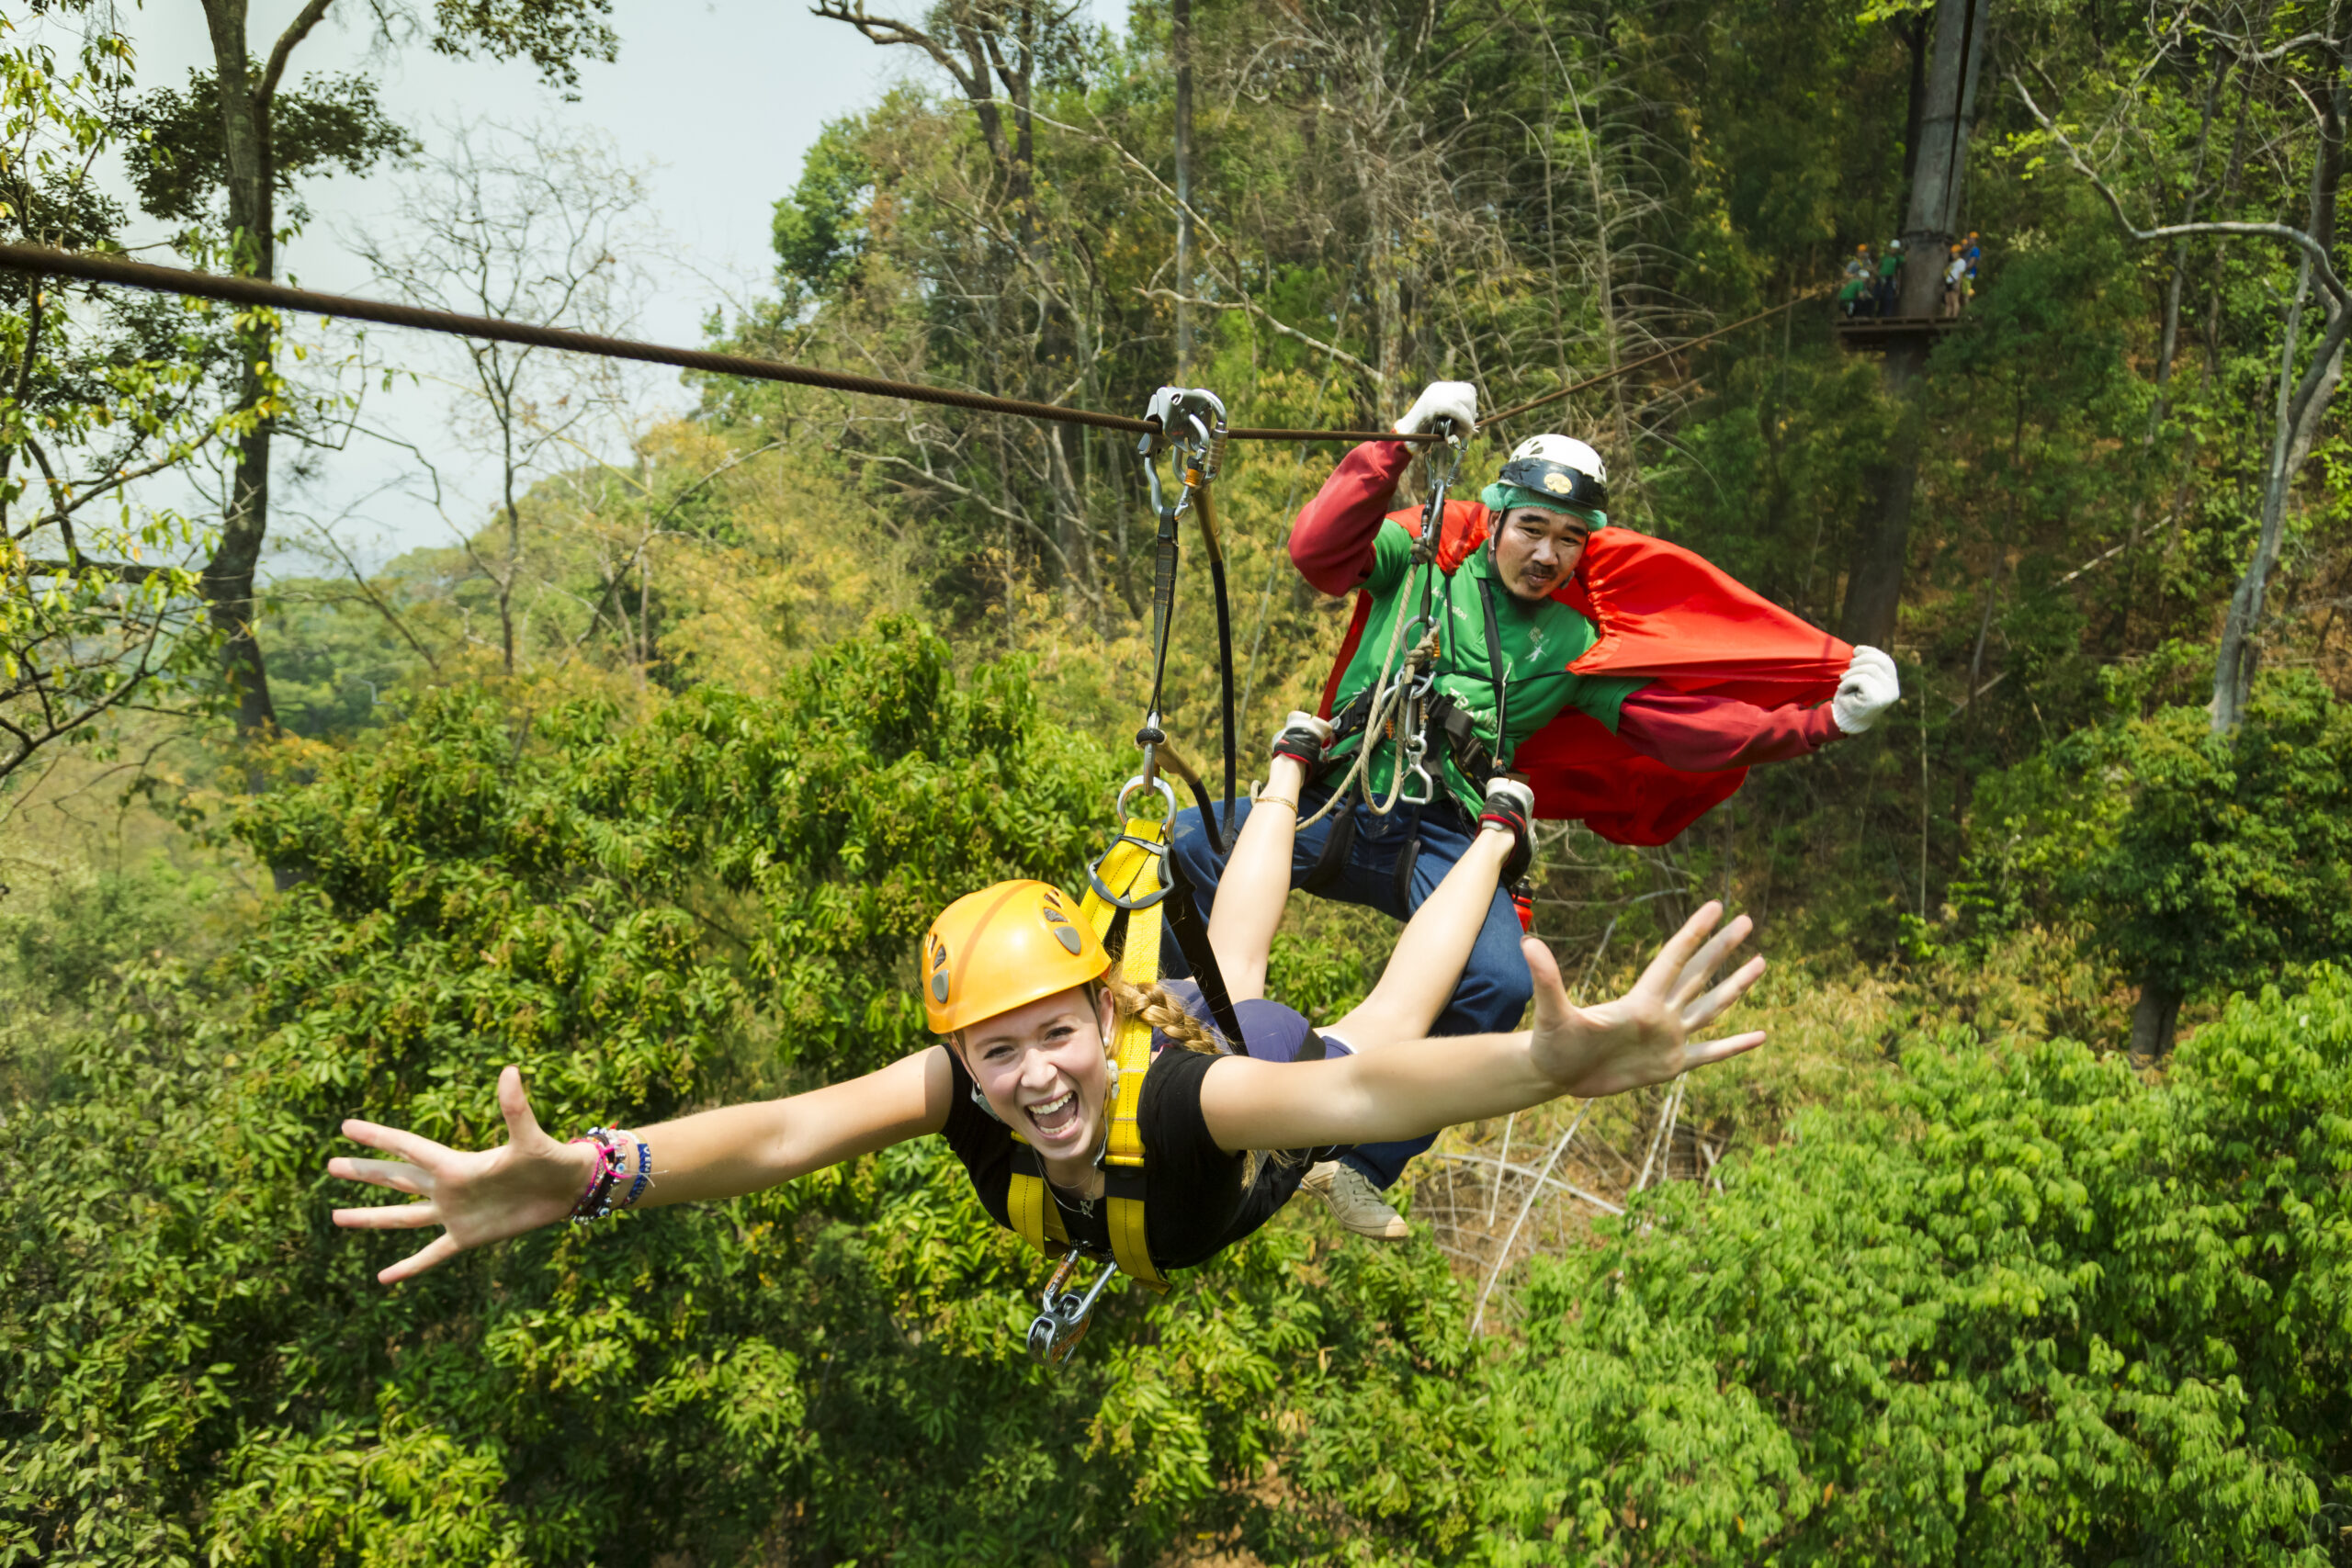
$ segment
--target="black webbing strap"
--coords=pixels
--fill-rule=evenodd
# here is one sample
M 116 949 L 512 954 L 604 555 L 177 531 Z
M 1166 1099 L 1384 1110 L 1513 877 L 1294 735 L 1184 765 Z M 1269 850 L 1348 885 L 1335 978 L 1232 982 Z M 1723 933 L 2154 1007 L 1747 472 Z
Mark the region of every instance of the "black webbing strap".
M 1171 505 L 1160 504 L 1155 542 L 1152 605 L 1153 671 L 1148 714 L 1155 722 L 1161 711 L 1166 667 L 1173 626 L 1175 586 L 1181 553 L 1177 510 Z M 1227 781 L 1226 823 L 1230 825 L 1236 763 L 1232 715 L 1232 666 L 1229 617 L 1221 555 L 1211 534 L 1211 555 L 1221 638 L 1220 651 L 1225 687 L 1225 752 Z M 1227 852 L 1226 839 L 1211 804 L 1195 795 L 1212 854 L 1221 860 Z M 1158 744 L 1164 737 L 1153 730 L 1149 743 Z M 1138 733 L 1137 744 L 1146 744 L 1147 735 Z
M 1500 640 L 1491 573 L 1477 577 L 1482 602 L 1490 676 L 1496 694 L 1496 739 L 1491 750 L 1494 773 L 1508 771 L 1511 751 L 1507 725 L 1507 682 L 1499 645 Z M 1488 777 L 1479 776 L 1476 781 L 1483 790 Z
M 1163 862 L 1170 891 L 1163 904 L 1167 923 L 1216 1025 L 1234 1052 L 1246 1055 L 1246 1042 L 1214 951 L 1202 920 L 1194 893 L 1176 856 L 1171 852 Z
M 1321 895 L 1337 880 L 1351 852 L 1356 832 L 1354 810 L 1351 807 L 1335 814 L 1323 849 L 1313 867 L 1294 885 L 1296 890 L 1312 895 Z
M 1442 745 L 1464 776 L 1482 782 L 1500 771 L 1487 744 L 1476 735 L 1475 724 L 1468 712 L 1443 693 L 1433 695 L 1429 705 L 1427 733 L 1433 743 Z
M 1152 685 L 1148 713 L 1157 716 L 1160 711 L 1165 671 L 1173 621 L 1174 588 L 1180 556 L 1177 516 L 1173 507 L 1162 506 L 1155 540 L 1154 576 L 1152 601 L 1153 630 L 1153 660 Z
M 1400 907 L 1410 912 L 1415 907 L 1412 897 L 1415 874 L 1423 841 L 1417 835 L 1408 840 L 1400 850 L 1393 874 L 1396 897 Z
M 1238 775 L 1235 682 L 1232 629 L 1225 564 L 1210 509 L 1204 504 L 1197 508 L 1203 537 L 1207 547 L 1218 634 L 1224 773 L 1224 803 L 1221 821 L 1211 834 L 1212 848 L 1221 858 L 1227 840 L 1233 830 Z

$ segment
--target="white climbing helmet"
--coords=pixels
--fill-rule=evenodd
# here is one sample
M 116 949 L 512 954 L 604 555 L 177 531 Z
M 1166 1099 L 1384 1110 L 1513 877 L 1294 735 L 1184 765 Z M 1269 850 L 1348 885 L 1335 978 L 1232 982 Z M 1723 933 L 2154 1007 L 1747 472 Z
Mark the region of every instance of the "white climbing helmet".
M 1555 498 L 1567 506 L 1598 511 L 1606 509 L 1607 479 L 1605 464 L 1598 452 L 1585 442 L 1555 433 L 1532 436 L 1515 447 L 1498 473 L 1498 481 Z

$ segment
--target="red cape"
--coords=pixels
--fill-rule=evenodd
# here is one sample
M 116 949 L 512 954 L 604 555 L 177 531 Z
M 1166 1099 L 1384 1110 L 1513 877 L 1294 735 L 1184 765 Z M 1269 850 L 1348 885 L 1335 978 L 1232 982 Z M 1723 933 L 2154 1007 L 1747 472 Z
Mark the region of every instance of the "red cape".
M 1849 646 L 1756 594 L 1686 548 L 1623 527 L 1611 525 L 1592 535 L 1573 578 L 1552 595 L 1595 622 L 1600 639 L 1568 668 L 1577 674 L 1645 676 L 1675 690 L 1734 698 L 1761 707 L 1817 705 L 1832 696 L 1854 652 Z M 1521 744 L 1512 763 L 1531 780 L 1539 818 L 1584 820 L 1594 832 L 1614 843 L 1662 846 L 1740 787 L 1747 770 L 1687 773 L 1642 755 L 1589 716 L 1569 707 Z M 1450 572 L 1485 542 L 1489 512 L 1476 502 L 1447 502 L 1438 564 Z M 1342 673 L 1357 649 L 1371 610 L 1372 595 L 1360 590 L 1353 617 L 1326 686 L 1320 711 L 1329 717 Z M 1421 514 L 1418 508 L 1388 514 L 1417 536 Z

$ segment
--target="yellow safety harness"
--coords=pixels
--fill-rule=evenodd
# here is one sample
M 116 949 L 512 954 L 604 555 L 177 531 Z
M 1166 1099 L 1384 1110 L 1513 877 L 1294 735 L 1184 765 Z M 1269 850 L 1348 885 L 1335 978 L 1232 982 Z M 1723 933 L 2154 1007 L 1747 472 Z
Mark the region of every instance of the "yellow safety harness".
M 1166 850 L 1165 823 L 1130 817 L 1120 838 L 1094 870 L 1094 881 L 1113 890 L 1110 898 L 1089 887 L 1080 913 L 1115 958 L 1119 978 L 1139 987 L 1158 981 L 1163 903 L 1168 888 L 1162 868 Z M 1102 1164 L 1105 1168 L 1108 1228 L 1116 1269 L 1159 1292 L 1170 1285 L 1150 1258 L 1146 1236 L 1143 1179 L 1145 1152 L 1137 1121 L 1141 1094 L 1152 1055 L 1152 1028 L 1142 1018 L 1128 1015 L 1119 1024 L 1113 1053 L 1118 1070 Z M 1063 1258 L 1072 1245 L 1035 1155 L 1016 1132 L 1018 1149 L 1008 1200 L 1008 1216 L 1015 1232 L 1048 1258 Z M 1121 940 L 1114 942 L 1114 927 L 1123 926 Z
M 1156 542 L 1153 695 L 1136 740 L 1144 754 L 1141 772 L 1122 788 L 1116 810 L 1123 830 L 1091 869 L 1080 912 L 1115 963 L 1118 978 L 1136 987 L 1159 981 L 1163 924 L 1171 928 L 1190 961 L 1206 1003 L 1233 1049 L 1244 1043 L 1191 894 L 1170 859 L 1168 833 L 1177 806 L 1173 790 L 1158 773 L 1158 750 L 1165 741 L 1159 706 L 1173 615 L 1178 518 L 1194 508 L 1211 556 L 1221 632 L 1228 824 L 1233 786 L 1232 666 L 1222 569 L 1208 495 L 1226 436 L 1225 410 L 1212 393 L 1163 387 L 1146 415 L 1154 427 L 1140 445 L 1159 526 Z M 1069 1287 L 1089 1251 L 1071 1241 L 1038 1156 L 1017 1132 L 1006 1213 L 1012 1229 L 1043 1255 L 1058 1260 L 1027 1337 L 1031 1353 L 1051 1366 L 1064 1361 L 1085 1332 L 1094 1304 L 1111 1280 L 1122 1273 L 1163 1294 L 1170 1285 L 1150 1257 L 1146 1220 L 1145 1147 L 1137 1118 L 1152 1055 L 1152 1027 L 1138 1015 L 1120 1021 L 1113 1049 L 1117 1076 L 1102 1156 L 1112 1263 L 1083 1293 Z M 1156 458 L 1171 446 L 1184 457 L 1183 490 L 1173 503 L 1164 497 Z M 1161 818 L 1132 815 L 1127 805 L 1140 793 L 1160 795 L 1166 809 Z M 1215 812 L 1203 801 L 1203 824 L 1222 853 Z

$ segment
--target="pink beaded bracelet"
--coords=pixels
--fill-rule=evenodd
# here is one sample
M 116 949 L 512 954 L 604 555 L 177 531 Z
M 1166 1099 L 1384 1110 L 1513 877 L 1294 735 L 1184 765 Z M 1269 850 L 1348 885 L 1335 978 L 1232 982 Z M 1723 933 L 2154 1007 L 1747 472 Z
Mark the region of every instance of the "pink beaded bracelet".
M 624 1210 L 634 1205 L 650 1183 L 650 1146 L 622 1129 L 596 1126 L 570 1143 L 589 1145 L 598 1152 L 597 1167 L 591 1180 L 569 1215 L 574 1224 L 591 1223 L 609 1216 L 616 1206 Z M 637 1168 L 626 1196 L 616 1205 L 612 1199 L 613 1190 L 622 1177 L 629 1175 L 629 1150 L 634 1147 Z

